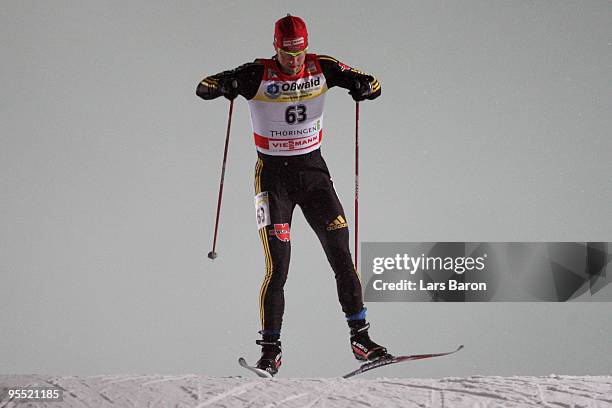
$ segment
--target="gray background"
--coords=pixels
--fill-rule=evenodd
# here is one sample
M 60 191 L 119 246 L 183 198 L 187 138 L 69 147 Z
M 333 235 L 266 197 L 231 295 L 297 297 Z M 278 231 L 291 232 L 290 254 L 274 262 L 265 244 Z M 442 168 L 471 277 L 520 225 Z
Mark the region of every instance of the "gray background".
M 272 53 L 273 22 L 289 11 L 309 23 L 311 52 L 325 53 L 378 76 L 384 88 L 382 98 L 362 104 L 360 239 L 370 241 L 612 241 L 612 126 L 612 9 L 610 1 L 306 2 L 271 1 L 255 3 L 230 1 L 132 2 L 4 1 L 0 11 L 1 71 L 0 170 L 0 372 L 90 375 L 108 373 L 197 373 L 219 376 L 244 374 L 234 361 L 240 355 L 257 359 L 258 296 L 264 265 L 252 207 L 255 155 L 246 102 L 236 104 L 216 262 L 209 261 L 228 104 L 222 99 L 205 103 L 194 95 L 196 84 L 205 76 Z M 377 303 L 369 305 L 373 337 L 397 352 L 424 352 L 451 349 L 463 342 L 467 349 L 452 358 L 387 368 L 378 375 L 428 377 L 481 375 L 610 374 L 612 367 L 610 305 L 605 303 L 563 304 L 487 304 Z M 353 368 L 347 330 L 336 297 L 333 277 L 314 234 L 297 213 L 292 230 L 293 249 L 284 328 L 284 376 L 333 376 Z M 323 151 L 352 224 L 354 105 L 344 90 L 334 89 L 328 97 Z

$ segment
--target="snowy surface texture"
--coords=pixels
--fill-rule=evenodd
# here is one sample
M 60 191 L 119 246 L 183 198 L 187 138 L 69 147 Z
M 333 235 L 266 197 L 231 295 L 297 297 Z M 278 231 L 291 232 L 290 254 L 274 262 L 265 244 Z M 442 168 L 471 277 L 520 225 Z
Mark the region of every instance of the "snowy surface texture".
M 476 376 L 464 378 L 423 379 L 389 378 L 368 379 L 288 378 L 260 379 L 247 376 L 218 378 L 192 375 L 178 376 L 143 375 L 113 375 L 86 377 L 59 377 L 35 375 L 0 376 L 0 386 L 56 386 L 65 390 L 63 403 L 35 403 L 0 402 L 0 408 L 33 406 L 42 407 L 266 407 L 328 407 L 561 407 L 612 407 L 612 376 L 607 376 L 489 377 Z

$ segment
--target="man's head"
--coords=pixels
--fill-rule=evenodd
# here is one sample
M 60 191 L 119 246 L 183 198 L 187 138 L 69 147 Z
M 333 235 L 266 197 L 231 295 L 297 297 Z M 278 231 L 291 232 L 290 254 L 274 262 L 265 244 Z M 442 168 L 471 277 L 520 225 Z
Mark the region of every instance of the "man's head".
M 297 74 L 303 69 L 307 46 L 308 46 L 308 35 L 306 26 L 304 22 L 301 18 L 294 16 L 288 15 L 276 21 L 274 36 L 274 45 L 277 55 L 277 59 L 283 71 L 288 74 L 293 75 Z

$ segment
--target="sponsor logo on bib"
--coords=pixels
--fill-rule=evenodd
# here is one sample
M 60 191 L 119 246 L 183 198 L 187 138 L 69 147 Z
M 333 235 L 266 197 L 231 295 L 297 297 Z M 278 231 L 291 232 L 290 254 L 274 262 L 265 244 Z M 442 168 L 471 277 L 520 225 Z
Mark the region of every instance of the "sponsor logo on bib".
M 279 97 L 280 95 L 280 89 L 279 85 L 275 83 L 270 83 L 266 88 L 264 92 L 265 95 L 271 99 L 275 99 Z

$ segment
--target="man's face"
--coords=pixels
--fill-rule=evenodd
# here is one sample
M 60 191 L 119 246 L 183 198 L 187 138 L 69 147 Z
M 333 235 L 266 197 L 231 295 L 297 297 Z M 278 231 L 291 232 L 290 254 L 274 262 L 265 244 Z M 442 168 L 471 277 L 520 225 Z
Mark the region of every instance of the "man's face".
M 277 59 L 284 73 L 291 75 L 295 75 L 299 73 L 303 69 L 306 53 L 306 49 L 298 53 L 288 52 L 276 47 Z

